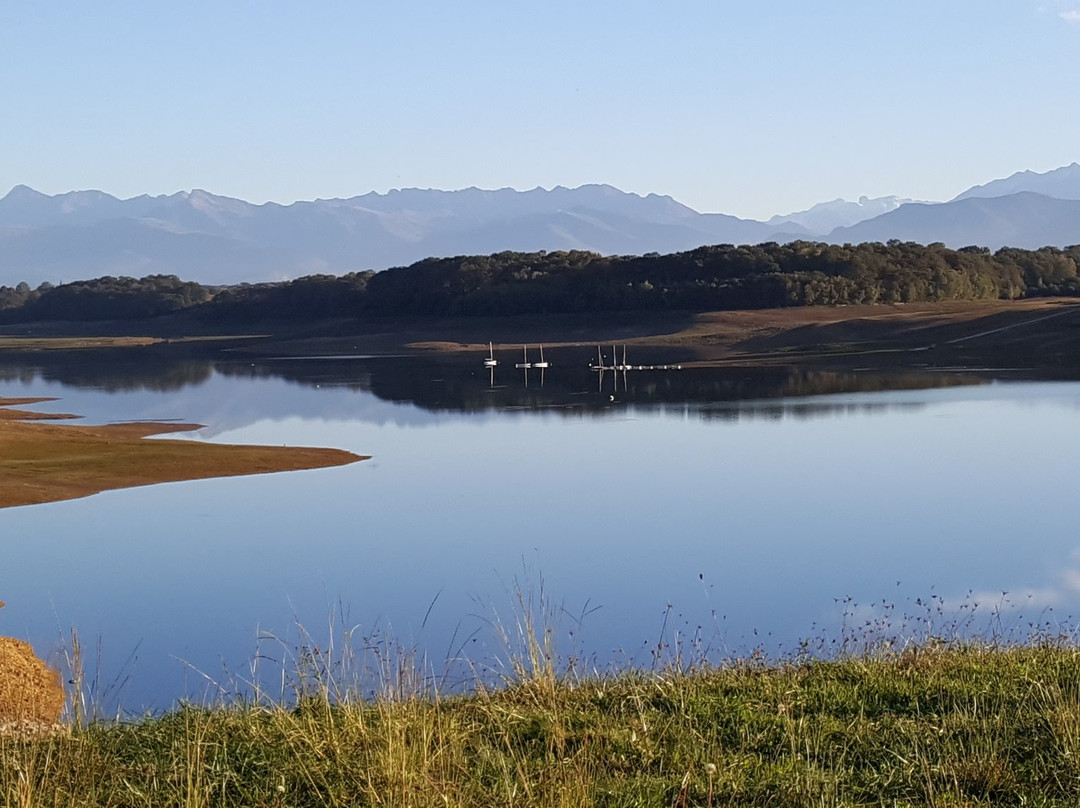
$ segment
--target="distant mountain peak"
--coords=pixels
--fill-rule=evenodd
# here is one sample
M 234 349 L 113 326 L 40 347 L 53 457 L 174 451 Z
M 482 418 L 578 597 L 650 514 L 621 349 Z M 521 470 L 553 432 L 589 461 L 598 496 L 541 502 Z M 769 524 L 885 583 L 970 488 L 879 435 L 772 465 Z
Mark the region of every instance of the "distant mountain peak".
M 0 201 L 5 201 L 16 202 L 48 198 L 43 194 L 24 184 L 16 184 Z
M 1035 249 L 1047 245 L 1060 247 L 1080 243 L 1080 200 L 1059 199 L 1027 189 L 1000 196 L 974 196 L 945 203 L 909 203 L 889 213 L 847 228 L 838 228 L 827 237 L 831 243 L 883 242 L 893 238 L 925 244 L 939 242 L 955 249 L 973 244 L 994 250 L 1004 247 Z
M 768 220 L 768 225 L 779 226 L 789 223 L 801 226 L 812 233 L 824 236 L 838 227 L 848 227 L 884 214 L 912 201 L 895 196 L 873 198 L 863 195 L 855 203 L 841 198 L 816 204 L 809 209 L 788 214 L 775 216 Z
M 989 198 L 1005 196 L 1022 192 L 1032 192 L 1059 199 L 1074 200 L 1080 199 L 1080 165 L 1075 161 L 1067 165 L 1042 173 L 1026 170 L 1019 171 L 1005 178 L 994 180 L 986 184 L 974 186 L 955 197 L 952 202 L 970 198 Z

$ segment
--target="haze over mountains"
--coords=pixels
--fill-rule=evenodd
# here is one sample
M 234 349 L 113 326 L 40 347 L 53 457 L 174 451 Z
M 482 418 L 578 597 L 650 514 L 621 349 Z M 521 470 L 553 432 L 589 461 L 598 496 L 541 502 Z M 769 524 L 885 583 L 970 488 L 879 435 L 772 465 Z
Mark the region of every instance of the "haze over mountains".
M 584 249 L 606 254 L 686 251 L 704 244 L 780 242 L 802 239 L 845 243 L 896 239 L 951 246 L 1019 247 L 1064 246 L 1080 243 L 1080 165 L 1075 164 L 1045 173 L 1024 172 L 969 189 L 947 203 L 921 203 L 895 197 L 833 201 L 762 222 L 720 214 L 701 214 L 667 196 L 629 194 L 607 185 L 515 191 L 511 189 L 442 191 L 410 189 L 339 199 L 257 205 L 199 190 L 121 200 L 99 191 L 77 191 L 50 197 L 19 185 L 0 200 L 0 284 L 61 282 L 107 275 L 173 274 L 205 283 L 237 283 L 406 265 L 427 257 L 517 251 Z

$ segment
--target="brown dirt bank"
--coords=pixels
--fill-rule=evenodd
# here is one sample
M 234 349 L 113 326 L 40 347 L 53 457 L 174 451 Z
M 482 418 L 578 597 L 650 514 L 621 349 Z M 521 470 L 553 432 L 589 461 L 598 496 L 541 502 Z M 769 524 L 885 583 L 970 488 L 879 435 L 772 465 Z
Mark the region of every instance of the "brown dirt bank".
M 639 361 L 719 365 L 781 364 L 814 367 L 921 367 L 927 365 L 977 366 L 985 364 L 1047 367 L 1080 362 L 1080 298 L 1035 298 L 1015 301 L 973 301 L 882 305 L 818 306 L 699 313 L 679 312 L 642 312 L 539 315 L 481 318 L 403 318 L 341 319 L 312 322 L 262 323 L 230 336 L 192 332 L 192 323 L 161 318 L 131 323 L 35 324 L 19 329 L 52 348 L 125 346 L 123 339 L 103 338 L 96 344 L 90 341 L 96 328 L 110 333 L 155 334 L 162 344 L 144 346 L 146 352 L 202 344 L 241 353 L 284 356 L 373 355 L 486 352 L 489 340 L 499 353 L 541 343 L 550 348 L 621 344 L 656 350 L 657 356 L 649 358 L 644 350 L 631 352 Z M 25 335 L 11 340 L 0 337 L 0 351 L 32 348 L 34 343 Z
M 1053 363 L 1080 359 L 1080 300 L 1071 298 L 1038 298 L 1015 301 L 981 301 L 790 308 L 699 313 L 524 316 L 511 318 L 469 318 L 338 324 L 331 330 L 270 340 L 248 346 L 252 351 L 273 351 L 292 356 L 328 354 L 450 352 L 486 352 L 490 340 L 498 351 L 519 350 L 523 343 L 548 347 L 624 344 L 665 349 L 665 360 L 693 364 L 782 364 L 800 365 L 861 364 L 869 357 L 875 365 L 919 366 L 927 363 L 929 352 L 937 362 L 978 363 L 995 353 L 1007 361 Z
M 73 350 L 103 348 L 145 346 L 159 343 L 162 339 L 154 337 L 131 337 L 93 336 L 77 337 L 55 336 L 7 335 L 0 334 L 0 350 Z
M 9 409 L 14 405 L 34 403 L 45 399 L 0 399 L 0 508 L 83 497 L 106 490 L 167 482 L 317 468 L 349 464 L 365 458 L 340 449 L 225 445 L 173 440 L 142 440 L 150 435 L 199 429 L 195 424 L 126 423 L 101 426 L 65 425 L 43 422 L 75 416 L 52 415 Z

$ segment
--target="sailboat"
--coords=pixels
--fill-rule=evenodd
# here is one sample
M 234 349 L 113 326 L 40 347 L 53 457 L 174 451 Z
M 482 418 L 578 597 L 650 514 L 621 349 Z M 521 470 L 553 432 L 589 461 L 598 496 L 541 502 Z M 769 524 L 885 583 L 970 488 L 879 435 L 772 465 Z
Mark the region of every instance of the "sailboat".
M 543 346 L 541 344 L 539 347 L 540 357 L 540 361 L 533 363 L 531 367 L 543 369 L 550 367 L 550 363 L 544 360 L 543 350 Z
M 494 358 L 493 351 L 493 346 L 491 342 L 489 342 L 489 356 L 483 360 L 484 366 L 489 368 L 493 368 L 498 365 L 498 360 Z
M 590 370 L 597 371 L 602 373 L 607 370 L 614 369 L 614 356 L 613 359 L 613 366 L 609 367 L 605 366 L 605 362 L 599 345 L 597 345 L 598 358 L 597 365 L 590 364 Z
M 515 368 L 522 369 L 528 369 L 534 366 L 528 362 L 527 353 L 527 346 L 523 344 L 523 363 L 515 363 Z

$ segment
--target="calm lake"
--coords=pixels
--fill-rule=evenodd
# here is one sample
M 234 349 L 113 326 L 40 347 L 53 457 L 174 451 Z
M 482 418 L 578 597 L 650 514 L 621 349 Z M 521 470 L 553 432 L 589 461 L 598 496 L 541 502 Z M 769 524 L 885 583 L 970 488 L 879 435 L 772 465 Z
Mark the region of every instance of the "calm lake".
M 491 379 L 480 358 L 206 358 L 125 353 L 5 357 L 0 364 L 0 396 L 56 396 L 38 410 L 81 413 L 88 422 L 158 419 L 200 422 L 202 441 L 337 446 L 372 458 L 344 468 L 171 484 L 112 492 L 68 502 L 1 510 L 0 633 L 28 639 L 41 654 L 59 662 L 75 627 L 103 705 L 141 711 L 240 688 L 256 656 L 264 677 L 284 657 L 353 629 L 361 644 L 395 643 L 424 655 L 435 672 L 461 657 L 496 665 L 503 648 L 496 625 L 513 627 L 516 590 L 544 602 L 557 651 L 600 670 L 632 664 L 646 667 L 677 652 L 714 659 L 792 652 L 804 638 L 823 648 L 859 632 L 982 630 L 1012 633 L 1069 628 L 1080 601 L 1080 542 L 1071 485 L 1080 475 L 1080 383 L 994 380 L 947 372 L 912 375 L 810 373 L 773 369 L 589 372 L 589 351 L 548 351 L 551 369 L 524 374 L 506 357 Z

